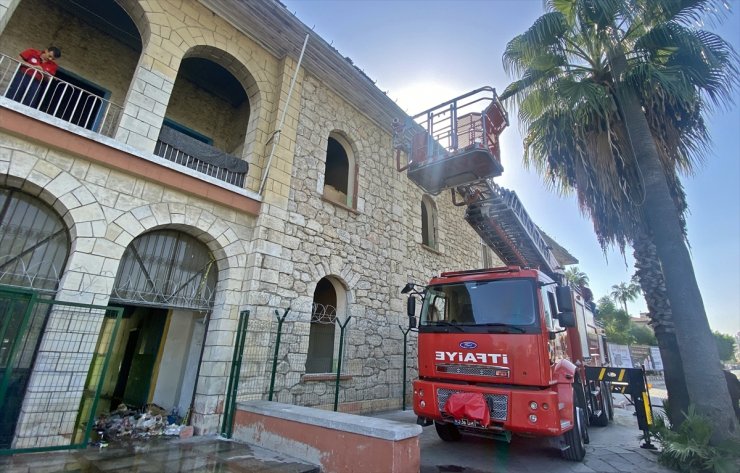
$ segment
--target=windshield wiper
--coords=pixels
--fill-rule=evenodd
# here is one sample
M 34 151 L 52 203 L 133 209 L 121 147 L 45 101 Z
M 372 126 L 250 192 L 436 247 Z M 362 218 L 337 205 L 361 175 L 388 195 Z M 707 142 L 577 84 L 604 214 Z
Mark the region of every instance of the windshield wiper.
M 504 327 L 512 330 L 517 331 L 520 333 L 526 333 L 526 330 L 520 327 L 508 324 L 502 323 L 485 323 L 483 324 L 479 324 L 477 325 L 488 327 Z
M 462 332 L 465 330 L 459 325 L 458 324 L 447 321 L 441 320 L 442 321 L 437 321 L 433 323 L 433 326 L 438 326 L 453 327 L 457 329 Z

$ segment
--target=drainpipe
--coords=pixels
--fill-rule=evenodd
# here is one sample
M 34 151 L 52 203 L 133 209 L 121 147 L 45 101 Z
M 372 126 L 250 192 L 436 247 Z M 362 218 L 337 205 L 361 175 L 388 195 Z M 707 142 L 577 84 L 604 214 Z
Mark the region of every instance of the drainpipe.
M 258 193 L 262 196 L 266 182 L 268 176 L 276 145 L 278 143 L 287 112 L 294 87 L 306 48 L 309 37 L 308 33 L 305 38 L 301 52 L 289 89 L 286 101 L 277 130 L 274 133 L 272 137 L 272 143 L 271 148 Z

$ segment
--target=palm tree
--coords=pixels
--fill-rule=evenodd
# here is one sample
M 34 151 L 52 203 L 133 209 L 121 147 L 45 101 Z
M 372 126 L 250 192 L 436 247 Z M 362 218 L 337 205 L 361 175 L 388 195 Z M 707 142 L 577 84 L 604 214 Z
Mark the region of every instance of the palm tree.
M 589 278 L 586 273 L 582 271 L 577 266 L 573 266 L 566 269 L 565 274 L 565 278 L 571 286 L 578 287 L 588 287 L 589 283 Z
M 612 285 L 612 291 L 609 296 L 617 303 L 621 303 L 625 313 L 629 314 L 627 307 L 627 302 L 631 302 L 636 300 L 640 293 L 640 289 L 638 285 L 633 282 L 629 283 L 622 282 L 617 285 Z
M 678 173 L 691 172 L 709 142 L 703 115 L 710 106 L 727 102 L 738 80 L 738 57 L 732 48 L 717 35 L 692 28 L 697 20 L 722 8 L 720 0 L 549 0 L 548 10 L 531 28 L 508 43 L 504 56 L 505 66 L 519 76 L 502 94 L 501 99 L 514 101 L 525 130 L 525 163 L 537 167 L 552 187 L 562 192 L 576 192 L 581 209 L 591 217 L 601 246 L 631 244 L 643 271 L 637 275 L 653 310 L 670 309 L 651 314 L 664 361 L 671 404 L 686 408 L 688 399 L 673 399 L 681 388 L 668 384 L 668 375 L 683 371 L 687 393 L 698 410 L 714 422 L 713 444 L 731 436 L 738 426 L 723 413 L 730 409 L 730 401 L 685 240 L 686 201 Z

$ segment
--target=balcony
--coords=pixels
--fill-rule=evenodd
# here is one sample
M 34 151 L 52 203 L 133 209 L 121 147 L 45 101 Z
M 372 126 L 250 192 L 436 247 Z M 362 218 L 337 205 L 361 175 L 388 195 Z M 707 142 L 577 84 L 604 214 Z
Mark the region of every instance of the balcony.
M 248 170 L 248 163 L 216 148 L 169 127 L 163 125 L 153 153 L 163 158 L 201 173 L 239 187 L 243 187 Z
M 122 107 L 90 91 L 71 83 L 38 71 L 28 70 L 16 59 L 0 54 L 0 90 L 3 96 L 29 107 L 72 124 L 108 137 L 113 137 L 122 113 Z

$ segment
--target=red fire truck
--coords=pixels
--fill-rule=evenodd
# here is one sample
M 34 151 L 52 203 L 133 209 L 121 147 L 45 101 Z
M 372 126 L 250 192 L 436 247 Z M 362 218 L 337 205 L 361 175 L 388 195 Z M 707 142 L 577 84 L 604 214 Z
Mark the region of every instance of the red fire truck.
M 408 312 L 412 325 L 416 325 L 416 298 L 421 297 L 422 305 L 418 319 L 418 378 L 413 385 L 413 407 L 422 425 L 434 424 L 437 432 L 444 441 L 455 441 L 468 434 L 511 440 L 512 434 L 552 437 L 566 459 L 577 461 L 584 459 L 589 423 L 606 426 L 612 415 L 610 388 L 605 381 L 586 379 L 585 366 L 601 366 L 605 361 L 605 342 L 593 318 L 593 304 L 582 291 L 565 285 L 562 268 L 549 243 L 529 217 L 515 193 L 497 186 L 492 179 L 502 173 L 498 137 L 509 121 L 493 89 L 486 86 L 421 113 L 406 123 L 394 123 L 394 142 L 398 171 L 406 171 L 409 178 L 431 195 L 450 189 L 454 205 L 466 207 L 465 219 L 504 262 L 505 267 L 442 273 L 423 287 L 410 284 L 401 291 L 409 295 Z

